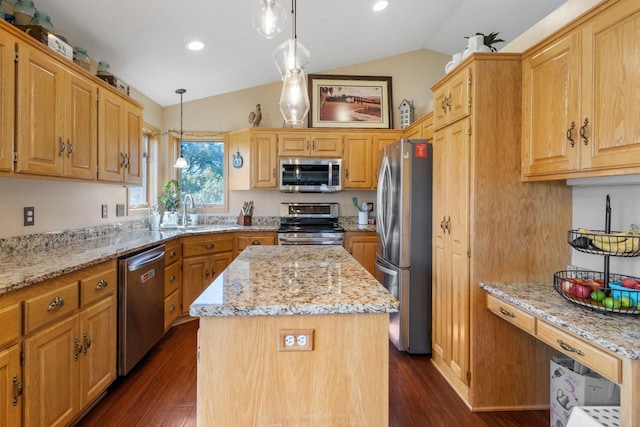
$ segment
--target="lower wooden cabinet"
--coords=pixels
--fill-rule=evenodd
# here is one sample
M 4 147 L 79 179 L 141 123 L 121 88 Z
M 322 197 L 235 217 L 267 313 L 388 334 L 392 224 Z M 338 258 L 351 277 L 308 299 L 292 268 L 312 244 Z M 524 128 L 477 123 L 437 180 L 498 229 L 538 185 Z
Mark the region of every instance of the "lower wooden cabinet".
M 376 272 L 375 264 L 376 248 L 377 237 L 375 232 L 347 232 L 345 235 L 345 240 L 344 247 L 368 272 L 375 276 Z
M 277 245 L 277 232 L 248 232 L 246 233 L 237 233 L 237 249 L 238 254 L 242 252 L 246 247 L 254 245 Z
M 23 379 L 20 362 L 20 345 L 16 344 L 4 350 L 0 350 L 0 426 L 7 426 L 16 427 L 21 425 L 23 400 L 22 395 L 22 387 Z

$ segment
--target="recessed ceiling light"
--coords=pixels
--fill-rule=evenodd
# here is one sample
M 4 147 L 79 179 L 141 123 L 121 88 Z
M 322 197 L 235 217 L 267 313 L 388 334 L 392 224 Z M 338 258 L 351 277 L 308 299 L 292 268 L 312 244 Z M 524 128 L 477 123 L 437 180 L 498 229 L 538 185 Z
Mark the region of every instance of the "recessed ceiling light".
M 373 6 L 373 10 L 377 12 L 378 11 L 380 11 L 384 9 L 388 6 L 388 1 L 384 0 L 380 0 L 382 1 L 377 1 Z
M 193 41 L 189 43 L 188 42 L 187 48 L 190 50 L 194 51 L 198 51 L 204 48 L 204 43 L 200 41 Z

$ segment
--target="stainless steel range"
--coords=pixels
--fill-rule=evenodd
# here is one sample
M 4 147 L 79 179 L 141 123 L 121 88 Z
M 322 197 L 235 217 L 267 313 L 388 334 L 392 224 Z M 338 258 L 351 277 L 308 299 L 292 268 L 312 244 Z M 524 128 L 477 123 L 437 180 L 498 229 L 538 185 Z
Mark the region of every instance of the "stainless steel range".
M 342 245 L 344 240 L 344 229 L 338 223 L 339 214 L 338 213 L 339 207 L 338 203 L 281 203 L 281 223 L 278 233 L 279 238 L 278 241 L 280 245 Z

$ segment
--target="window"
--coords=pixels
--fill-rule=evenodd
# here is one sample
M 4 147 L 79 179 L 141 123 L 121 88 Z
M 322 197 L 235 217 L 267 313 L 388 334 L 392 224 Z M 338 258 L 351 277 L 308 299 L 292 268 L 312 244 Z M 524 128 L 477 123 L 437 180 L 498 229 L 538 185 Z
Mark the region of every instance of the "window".
M 197 140 L 181 141 L 181 152 L 190 166 L 186 169 L 180 170 L 179 181 L 182 194 L 190 194 L 199 206 L 207 207 L 211 210 L 226 210 L 226 192 L 225 147 L 224 140 L 201 139 Z
M 131 187 L 128 189 L 129 199 L 129 209 L 136 209 L 147 208 L 155 202 L 151 202 L 155 196 L 152 192 L 154 187 L 156 171 L 156 163 L 154 160 L 157 156 L 157 131 L 151 130 L 145 127 L 143 131 L 142 144 L 142 175 L 141 186 L 137 187 Z

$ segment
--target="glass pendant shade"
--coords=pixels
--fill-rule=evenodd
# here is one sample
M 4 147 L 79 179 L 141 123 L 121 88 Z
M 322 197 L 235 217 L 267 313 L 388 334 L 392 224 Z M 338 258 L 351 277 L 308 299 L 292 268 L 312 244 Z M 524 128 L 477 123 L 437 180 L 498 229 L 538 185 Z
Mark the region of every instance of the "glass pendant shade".
M 276 0 L 257 0 L 252 12 L 252 24 L 259 34 L 266 38 L 270 39 L 275 37 L 281 33 L 284 29 L 284 25 L 287 19 L 287 13 L 284 8 L 277 4 Z
M 304 73 L 301 69 L 297 69 L 288 70 L 285 75 L 279 106 L 281 112 L 287 124 L 292 124 L 297 125 L 302 123 L 309 110 L 310 103 L 307 91 L 306 80 Z
M 187 161 L 184 157 L 180 156 L 181 157 L 178 157 L 174 165 L 174 168 L 183 169 L 185 169 L 189 167 Z
M 292 39 L 288 39 L 276 48 L 273 53 L 273 59 L 281 75 L 283 80 L 288 70 L 298 69 L 303 70 L 310 61 L 310 51 L 299 42 Z

